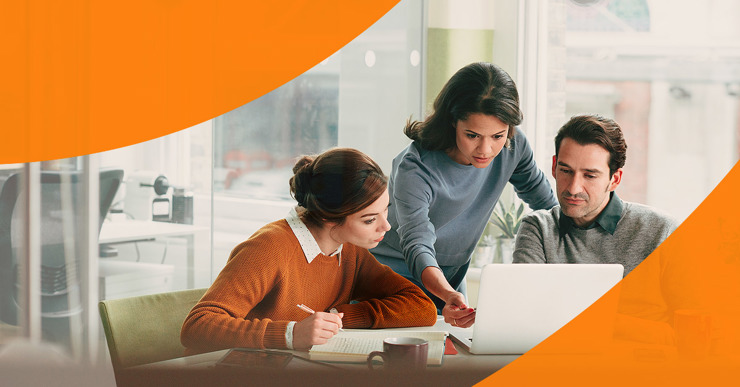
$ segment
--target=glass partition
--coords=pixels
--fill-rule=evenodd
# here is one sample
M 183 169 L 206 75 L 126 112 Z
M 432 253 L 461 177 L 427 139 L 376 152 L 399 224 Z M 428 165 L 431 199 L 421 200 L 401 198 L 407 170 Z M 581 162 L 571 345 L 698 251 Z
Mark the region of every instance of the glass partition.
M 89 181 L 82 157 L 27 164 L 22 168 L 4 168 L 0 174 L 0 236 L 0 316 L 3 338 L 23 336 L 32 342 L 41 341 L 57 347 L 71 358 L 81 360 L 97 347 L 96 329 L 98 323 L 96 301 L 90 302 L 97 290 L 97 285 L 86 280 L 97 268 L 96 262 L 89 262 L 90 251 L 86 234 L 95 242 L 106 213 L 122 180 L 123 170 L 117 169 L 93 171 L 100 176 L 92 176 Z M 93 213 L 99 208 L 100 217 Z M 96 343 L 90 346 L 91 337 Z M 91 320 L 95 327 L 90 327 Z
M 22 234 L 27 224 L 27 218 L 15 212 L 18 206 L 18 198 L 21 193 L 21 180 L 26 178 L 22 163 L 13 165 L 1 165 L 0 172 L 0 344 L 5 343 L 25 335 L 22 324 L 19 306 L 23 301 L 18 299 L 23 297 L 19 292 L 23 290 L 19 281 L 19 264 L 24 264 L 26 260 L 19 260 Z
M 211 225 L 211 124 L 207 122 L 161 138 L 100 154 L 102 168 L 121 169 L 125 171 L 121 186 L 112 201 L 100 234 L 100 299 L 109 299 L 209 286 L 211 275 L 210 233 Z
M 310 70 L 261 98 L 213 119 L 213 184 L 214 278 L 224 265 L 231 249 L 266 223 L 285 217 L 295 202 L 290 198 L 288 182 L 295 162 L 300 155 L 318 153 L 335 146 L 353 147 L 371 155 L 388 174 L 392 158 L 408 143 L 401 130 L 409 116 L 421 117 L 422 100 L 422 69 L 423 1 L 413 0 L 402 2 L 357 38 Z

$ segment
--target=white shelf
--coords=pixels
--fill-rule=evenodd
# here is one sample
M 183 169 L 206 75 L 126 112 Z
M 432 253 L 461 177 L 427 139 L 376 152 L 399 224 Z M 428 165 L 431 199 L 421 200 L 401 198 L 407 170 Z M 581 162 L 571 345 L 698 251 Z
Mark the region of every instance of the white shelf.
M 173 291 L 174 266 L 170 265 L 121 261 L 105 260 L 101 260 L 99 266 L 99 292 L 101 300 L 108 299 L 113 299 Z

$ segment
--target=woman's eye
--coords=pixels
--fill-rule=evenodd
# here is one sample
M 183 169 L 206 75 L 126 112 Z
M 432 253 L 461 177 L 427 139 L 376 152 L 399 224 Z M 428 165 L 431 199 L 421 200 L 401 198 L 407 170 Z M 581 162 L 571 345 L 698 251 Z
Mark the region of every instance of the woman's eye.
M 495 139 L 499 139 L 504 138 L 504 135 L 495 135 L 494 137 Z
M 469 133 L 465 135 L 470 139 L 474 139 L 478 137 L 478 135 L 477 134 L 473 134 Z
M 364 223 L 369 225 L 370 224 L 374 223 L 376 219 L 377 218 L 374 218 L 366 220 L 365 219 Z

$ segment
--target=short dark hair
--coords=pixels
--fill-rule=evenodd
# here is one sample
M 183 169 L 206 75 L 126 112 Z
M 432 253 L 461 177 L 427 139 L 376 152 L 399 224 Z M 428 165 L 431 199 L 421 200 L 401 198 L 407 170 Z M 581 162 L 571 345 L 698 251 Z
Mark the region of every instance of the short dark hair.
M 387 187 L 388 180 L 377 163 L 368 156 L 358 150 L 350 148 L 334 148 L 315 156 L 303 156 L 298 160 L 293 169 L 294 175 L 289 180 L 291 196 L 297 200 L 299 206 L 306 209 L 298 214 L 303 221 L 320 227 L 326 222 L 333 222 L 342 224 L 347 216 L 355 213 L 369 206 L 381 196 Z
M 519 106 L 519 97 L 515 83 L 505 71 L 492 63 L 478 62 L 467 65 L 456 72 L 443 87 L 434 102 L 433 111 L 424 121 L 409 121 L 404 129 L 404 133 L 411 139 L 418 142 L 422 148 L 430 150 L 446 150 L 451 149 L 456 145 L 455 126 L 459 120 L 465 120 L 472 114 L 479 113 L 494 116 L 509 126 L 507 137 L 507 147 L 515 134 L 514 127 L 521 123 L 523 116 Z
M 614 120 L 597 115 L 579 115 L 573 117 L 559 129 L 558 133 L 555 138 L 555 147 L 556 157 L 558 156 L 560 145 L 563 139 L 570 138 L 581 145 L 595 144 L 600 146 L 610 153 L 609 163 L 610 175 L 614 174 L 618 169 L 623 167 L 626 161 L 626 154 L 627 146 L 621 128 Z

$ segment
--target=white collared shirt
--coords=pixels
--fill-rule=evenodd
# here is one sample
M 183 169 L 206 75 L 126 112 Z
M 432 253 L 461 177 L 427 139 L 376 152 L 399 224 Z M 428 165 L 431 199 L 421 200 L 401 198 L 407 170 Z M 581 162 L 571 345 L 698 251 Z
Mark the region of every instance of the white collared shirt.
M 293 207 L 285 218 L 290 227 L 297 239 L 304 253 L 306 259 L 308 263 L 312 262 L 318 254 L 323 254 L 317 242 L 307 227 L 299 217 L 295 209 Z M 293 329 L 296 321 L 290 321 L 287 326 L 285 335 L 287 348 L 293 350 Z M 340 245 L 335 252 L 328 255 L 331 256 L 337 255 L 338 265 L 341 265 L 341 255 L 342 245 Z
M 323 254 L 318 244 L 306 225 L 302 222 L 294 208 L 292 208 L 286 218 L 285 218 L 296 237 L 303 251 L 308 263 L 312 262 L 318 254 Z M 341 265 L 341 255 L 342 245 L 340 245 L 335 252 L 327 255 L 332 256 L 336 255 L 338 259 L 338 265 Z

